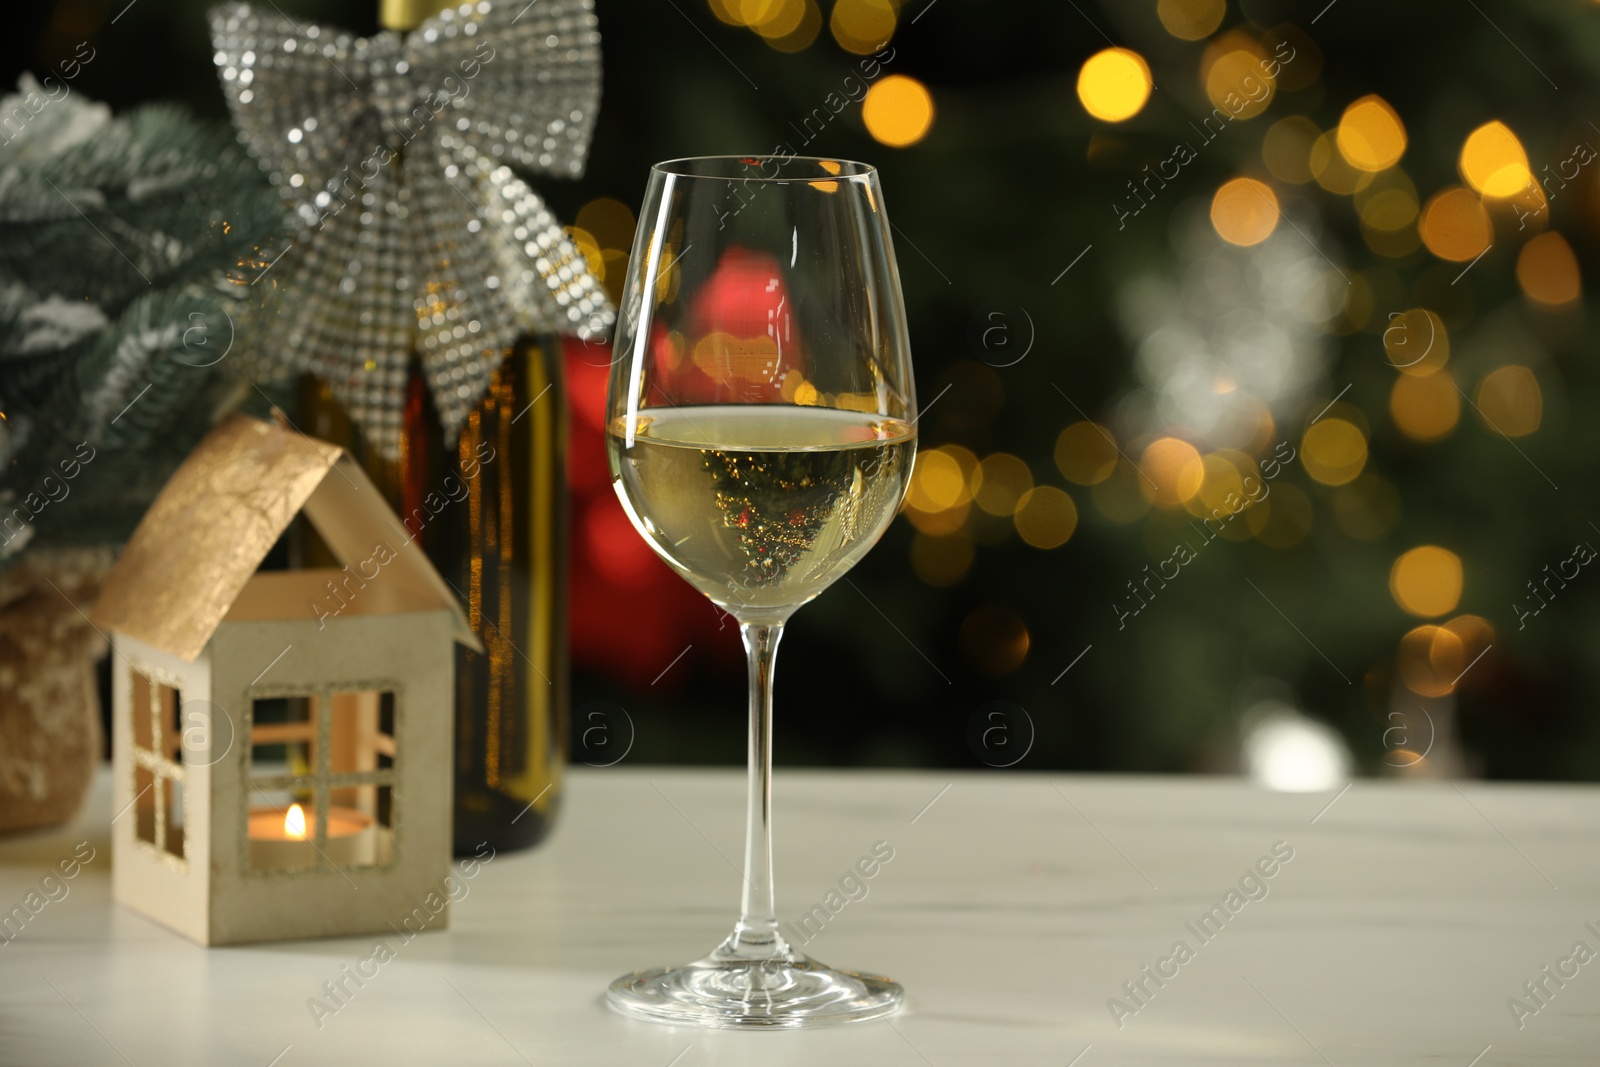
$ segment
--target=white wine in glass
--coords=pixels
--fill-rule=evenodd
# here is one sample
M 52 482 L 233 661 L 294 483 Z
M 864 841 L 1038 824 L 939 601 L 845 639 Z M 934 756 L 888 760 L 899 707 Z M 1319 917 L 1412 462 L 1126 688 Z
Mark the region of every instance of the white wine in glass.
M 667 561 L 695 587 L 736 616 L 763 613 L 783 617 L 824 589 L 857 562 L 879 537 L 901 504 L 915 449 L 915 428 L 901 420 L 830 408 L 771 404 L 691 407 L 640 418 L 633 441 L 628 441 L 625 417 L 615 420 L 610 433 L 624 505 L 635 525 Z
M 897 1010 L 903 990 L 891 979 L 828 967 L 799 953 L 779 932 L 773 892 L 770 805 L 773 662 L 788 616 L 849 570 L 881 536 L 902 503 L 914 459 L 916 407 L 902 299 L 877 172 L 863 163 L 799 157 L 712 157 L 666 162 L 653 167 L 630 264 L 610 381 L 607 444 L 614 485 L 633 524 L 656 552 L 693 586 L 738 619 L 750 666 L 749 783 L 742 911 L 732 934 L 709 955 L 690 964 L 633 972 L 610 985 L 609 1002 L 621 1011 L 663 1021 L 717 1027 L 798 1027 L 878 1017 Z

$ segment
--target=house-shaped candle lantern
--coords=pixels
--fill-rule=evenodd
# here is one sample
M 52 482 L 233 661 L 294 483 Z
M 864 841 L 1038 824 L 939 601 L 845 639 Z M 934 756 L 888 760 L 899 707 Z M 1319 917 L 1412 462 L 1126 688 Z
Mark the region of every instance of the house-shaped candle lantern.
M 451 768 L 455 642 L 481 649 L 454 597 L 357 464 L 338 447 L 259 420 L 233 416 L 206 437 L 165 486 L 125 548 L 92 614 L 113 643 L 113 888 L 116 901 L 205 945 L 387 931 L 425 905 L 429 929 L 445 925 L 447 913 L 426 904 L 440 898 L 451 857 Z M 302 510 L 343 568 L 257 572 L 268 551 Z

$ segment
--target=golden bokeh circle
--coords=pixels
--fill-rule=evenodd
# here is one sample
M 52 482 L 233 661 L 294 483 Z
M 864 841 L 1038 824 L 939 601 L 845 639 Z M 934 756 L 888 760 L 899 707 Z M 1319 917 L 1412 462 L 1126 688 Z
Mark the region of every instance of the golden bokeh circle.
M 1275 229 L 1280 213 L 1277 199 L 1271 187 L 1260 181 L 1246 177 L 1237 177 L 1224 183 L 1214 195 L 1210 211 L 1211 220 L 1216 232 L 1226 241 L 1237 246 L 1251 246 L 1266 240 Z
M 1406 131 L 1398 115 L 1390 105 L 1377 95 L 1368 95 L 1347 106 L 1337 129 L 1336 141 L 1340 152 L 1351 165 L 1363 170 L 1374 172 L 1384 170 L 1398 162 L 1407 147 Z
M 1536 432 L 1541 425 L 1543 410 L 1541 386 L 1530 368 L 1519 365 L 1509 365 L 1498 368 L 1484 377 L 1476 390 L 1475 403 L 1482 420 L 1490 429 L 1507 437 L 1522 437 Z
M 935 111 L 931 93 L 922 83 L 906 75 L 895 74 L 885 77 L 871 86 L 862 102 L 862 119 L 870 135 L 879 142 L 891 147 L 905 147 L 916 143 L 924 138 L 933 124 Z
M 1033 487 L 1032 475 L 1028 464 L 1018 456 L 1002 452 L 997 452 L 985 457 L 978 467 L 973 480 L 973 495 L 978 506 L 984 511 L 995 516 L 1006 517 L 1013 515 L 1022 500 Z
M 1581 296 L 1581 280 L 1577 260 L 1570 245 L 1559 232 L 1550 231 L 1534 237 L 1525 244 L 1519 253 L 1516 268 L 1518 282 L 1527 296 L 1537 303 L 1549 306 L 1558 306 L 1572 303 Z
M 1164 28 L 1173 36 L 1183 40 L 1195 41 L 1207 37 L 1217 29 L 1226 13 L 1226 0 L 1157 0 L 1157 14 Z
M 1162 437 L 1153 442 L 1145 449 L 1140 461 L 1141 487 L 1149 499 L 1158 504 L 1170 507 L 1182 507 L 1198 493 L 1204 482 L 1205 467 L 1200 453 L 1188 442 L 1172 437 Z
M 888 0 L 836 0 L 829 21 L 830 32 L 842 48 L 855 54 L 866 55 L 880 52 L 895 32 L 897 21 L 896 6 Z
M 1516 135 L 1500 121 L 1493 121 L 1476 128 L 1464 142 L 1459 159 L 1459 167 L 1463 180 L 1473 189 L 1485 196 L 1503 198 L 1514 196 L 1533 182 L 1532 175 L 1525 150 Z
M 1365 466 L 1368 455 L 1367 441 L 1362 429 L 1350 421 L 1335 417 L 1324 417 L 1309 427 L 1303 436 L 1301 444 L 1301 461 L 1308 475 L 1320 483 L 1333 486 L 1344 485 L 1358 477 Z
M 1423 376 L 1435 373 L 1447 363 L 1450 355 L 1450 344 L 1448 332 L 1441 318 L 1434 312 L 1425 308 L 1413 308 L 1402 312 L 1391 312 L 1382 339 L 1387 357 L 1393 367 L 1405 374 Z
M 1144 107 L 1153 87 L 1149 67 L 1141 55 L 1128 49 L 1112 47 L 1102 50 L 1084 62 L 1077 80 L 1077 94 L 1082 105 L 1091 116 L 1106 122 L 1121 122 L 1133 117 Z
M 1419 219 L 1419 233 L 1424 243 L 1435 256 L 1453 262 L 1469 262 L 1487 250 L 1493 239 L 1492 222 L 1477 196 L 1467 189 L 1458 186 L 1442 190 L 1429 200 Z
M 1242 48 L 1222 53 L 1211 63 L 1204 76 L 1204 85 L 1208 99 L 1213 105 L 1235 120 L 1247 120 L 1261 114 L 1268 108 L 1275 93 L 1275 82 L 1264 73 L 1259 46 L 1252 43 L 1253 49 Z
M 1033 488 L 1023 495 L 1016 507 L 1014 522 L 1018 533 L 1027 544 L 1040 549 L 1053 549 L 1067 542 L 1075 531 L 1078 520 L 1077 508 L 1069 494 L 1053 486 L 1046 485 Z
M 1398 605 L 1408 613 L 1425 618 L 1447 614 L 1458 606 L 1463 590 L 1463 566 L 1459 556 L 1447 549 L 1433 545 L 1422 545 L 1407 551 L 1397 558 L 1391 569 L 1389 584 L 1391 594 Z
M 1461 395 L 1449 370 L 1442 370 L 1428 375 L 1402 375 L 1396 378 L 1391 389 L 1389 409 L 1396 427 L 1411 440 L 1426 443 L 1433 443 L 1448 437 L 1458 424 L 1461 410 Z

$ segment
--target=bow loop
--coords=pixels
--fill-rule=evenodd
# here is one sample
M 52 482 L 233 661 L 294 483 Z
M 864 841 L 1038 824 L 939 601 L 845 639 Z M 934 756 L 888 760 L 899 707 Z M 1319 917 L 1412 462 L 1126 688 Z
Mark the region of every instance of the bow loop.
M 443 124 L 485 156 L 543 173 L 573 178 L 582 176 L 600 92 L 600 40 L 596 18 L 587 3 L 536 2 L 525 6 L 466 5 L 445 10 L 424 22 L 406 41 L 405 51 L 417 84 L 443 89 L 449 100 Z
M 366 39 L 231 2 L 212 12 L 215 60 L 241 140 L 284 194 L 293 241 L 264 272 L 269 293 L 240 334 L 253 339 L 255 369 L 269 377 L 304 369 L 323 378 L 381 453 L 397 457 L 408 363 L 417 352 L 447 435 L 454 437 L 517 335 L 541 330 L 602 337 L 615 316 L 583 257 L 536 193 L 510 168 L 574 178 L 583 172 L 600 90 L 600 42 L 591 0 L 545 0 L 505 6 L 484 0 L 435 14 L 406 36 L 386 31 Z

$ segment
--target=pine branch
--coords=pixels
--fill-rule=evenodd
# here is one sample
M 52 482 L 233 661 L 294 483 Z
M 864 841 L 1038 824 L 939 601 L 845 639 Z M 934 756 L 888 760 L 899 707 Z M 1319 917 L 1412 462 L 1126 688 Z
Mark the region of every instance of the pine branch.
M 113 317 L 141 292 L 179 284 L 204 272 L 230 268 L 280 223 L 282 206 L 257 166 L 238 145 L 230 127 L 199 124 L 178 109 L 159 105 L 140 108 L 123 118 L 95 121 L 95 108 L 70 96 L 40 111 L 0 153 L 0 274 L 24 278 L 41 294 L 92 302 Z
M 123 541 L 176 466 L 205 432 L 237 386 L 230 371 L 235 303 L 247 289 L 224 280 L 223 273 L 255 258 L 282 220 L 280 200 L 226 126 L 202 125 L 175 108 L 151 106 L 114 120 L 104 108 L 72 95 L 35 111 L 27 127 L 0 148 L 0 412 L 0 458 L 5 464 L 0 490 L 0 566 L 30 544 L 85 545 Z M 3 114 L 20 99 L 12 96 L 0 102 Z M 20 516 L 27 535 L 12 536 Z M 21 100 L 35 88 L 24 78 Z

